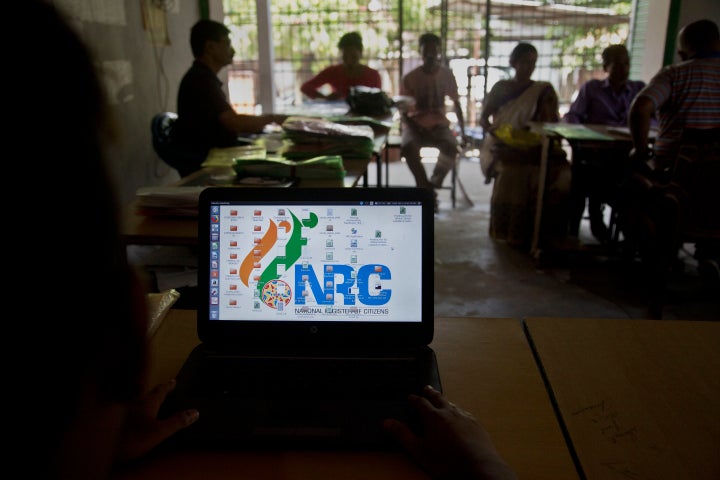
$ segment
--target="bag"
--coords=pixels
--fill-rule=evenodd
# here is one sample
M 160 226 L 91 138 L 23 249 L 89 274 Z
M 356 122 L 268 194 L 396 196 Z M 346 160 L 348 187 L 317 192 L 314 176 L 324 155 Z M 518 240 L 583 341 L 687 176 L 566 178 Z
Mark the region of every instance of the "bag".
M 349 92 L 347 99 L 351 112 L 357 115 L 376 116 L 383 116 L 390 115 L 393 102 L 384 91 L 376 88 L 361 86 L 351 86 Z
M 523 129 L 519 129 L 513 128 L 511 124 L 504 123 L 492 132 L 502 143 L 509 147 L 520 150 L 529 150 L 534 149 L 540 146 L 542 142 L 542 136 L 538 133 Z
M 497 168 L 499 163 L 514 164 L 530 164 L 535 163 L 539 165 L 539 161 L 541 153 L 541 139 L 540 135 L 524 130 L 513 129 L 510 124 L 502 124 L 484 138 L 480 153 L 480 165 L 485 178 L 485 184 L 489 184 L 498 174 Z

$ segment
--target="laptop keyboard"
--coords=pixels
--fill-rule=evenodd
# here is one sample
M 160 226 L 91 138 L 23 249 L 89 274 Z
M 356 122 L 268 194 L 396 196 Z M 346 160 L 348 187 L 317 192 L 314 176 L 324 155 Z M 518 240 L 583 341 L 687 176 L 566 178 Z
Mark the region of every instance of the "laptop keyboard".
M 276 447 L 280 446 L 333 448 L 358 447 L 376 449 L 397 448 L 382 430 L 382 421 L 387 418 L 396 418 L 402 421 L 413 421 L 406 405 L 409 393 L 419 393 L 425 384 L 437 382 L 437 378 L 426 378 L 433 355 L 374 357 L 279 357 L 206 354 L 200 362 L 194 363 L 196 368 L 181 372 L 178 378 L 179 387 L 168 396 L 162 410 L 166 414 L 186 408 L 197 408 L 200 412 L 200 420 L 176 436 L 177 442 L 213 446 Z M 185 374 L 196 380 L 189 383 L 181 382 Z
M 419 392 L 424 383 L 415 372 L 417 361 L 411 358 L 386 358 L 382 359 L 354 358 L 220 358 L 207 358 L 201 379 L 189 396 L 203 399 L 195 406 L 201 410 L 201 419 L 197 424 L 199 432 L 225 430 L 217 440 L 221 442 L 241 441 L 253 446 L 276 445 L 289 441 L 294 445 L 310 446 L 317 445 L 340 447 L 347 445 L 378 447 L 388 443 L 381 428 L 382 420 L 389 417 L 407 420 L 407 395 L 412 392 Z M 225 405 L 218 410 L 202 408 L 206 401 L 208 405 Z M 228 423 L 235 424 L 234 428 L 217 428 Z
M 391 399 L 404 401 L 409 393 L 418 392 L 423 387 L 421 380 L 417 378 L 415 360 L 411 358 L 295 358 L 290 357 L 268 358 L 236 358 L 220 357 L 209 359 L 207 373 L 198 388 L 205 393 L 211 391 L 226 398 L 245 399 L 291 398 L 295 401 L 303 402 L 307 399 L 312 401 L 345 399 L 358 401 Z

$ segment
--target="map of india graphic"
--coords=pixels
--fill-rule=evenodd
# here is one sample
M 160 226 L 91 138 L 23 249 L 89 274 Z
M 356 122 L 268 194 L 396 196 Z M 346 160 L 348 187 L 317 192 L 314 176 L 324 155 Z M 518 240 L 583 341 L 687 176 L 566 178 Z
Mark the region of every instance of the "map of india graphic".
M 302 227 L 313 228 L 318 225 L 318 215 L 311 212 L 308 218 L 301 220 L 294 214 L 290 212 L 292 223 L 286 220 L 277 223 L 270 218 L 267 230 L 258 243 L 254 244 L 242 261 L 239 271 L 239 278 L 245 286 L 249 286 L 251 275 L 257 264 L 263 260 L 277 243 L 278 237 L 278 229 L 283 229 L 285 234 L 291 233 L 285 245 L 285 254 L 277 256 L 269 262 L 260 275 L 257 285 L 263 303 L 272 308 L 281 309 L 291 301 L 292 293 L 290 286 L 279 278 L 278 271 L 283 271 L 277 267 L 283 264 L 285 272 L 300 259 L 303 246 L 307 245 L 307 239 L 302 236 Z

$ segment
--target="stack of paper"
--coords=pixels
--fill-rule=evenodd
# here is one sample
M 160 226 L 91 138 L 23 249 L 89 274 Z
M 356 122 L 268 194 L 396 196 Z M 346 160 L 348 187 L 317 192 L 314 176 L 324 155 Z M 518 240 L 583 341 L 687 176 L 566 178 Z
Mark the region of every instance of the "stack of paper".
M 332 156 L 337 155 L 347 158 L 367 158 L 372 155 L 374 146 L 374 133 L 373 128 L 367 125 L 348 125 L 324 119 L 309 117 L 294 116 L 288 117 L 282 125 L 286 137 L 293 143 L 282 150 L 283 157 L 296 160 L 323 156 Z
M 335 155 L 319 156 L 297 161 L 281 157 L 268 157 L 264 159 L 235 159 L 233 167 L 238 177 L 267 177 L 290 178 L 320 178 L 343 179 L 346 173 L 344 167 L 342 157 Z
M 139 188 L 136 192 L 136 212 L 142 215 L 194 216 L 197 216 L 198 203 L 200 192 L 207 187 L 204 186 L 158 186 L 154 187 L 145 187 Z
M 342 115 L 339 116 L 327 117 L 327 120 L 346 125 L 365 125 L 370 126 L 375 134 L 387 134 L 393 126 L 392 120 L 380 119 L 368 116 Z
M 264 158 L 267 154 L 265 145 L 245 145 L 220 148 L 211 148 L 206 159 L 201 165 L 203 167 L 227 167 L 232 166 L 234 160 L 238 158 Z
M 148 322 L 148 329 L 147 333 L 148 337 L 152 337 L 155 333 L 171 308 L 180 297 L 180 293 L 176 290 L 172 288 L 158 293 L 147 293 L 147 304 L 149 317 Z
M 546 124 L 544 127 L 545 130 L 560 135 L 569 140 L 588 140 L 611 141 L 615 139 L 611 136 L 601 133 L 581 124 L 569 124 L 559 123 L 557 124 Z

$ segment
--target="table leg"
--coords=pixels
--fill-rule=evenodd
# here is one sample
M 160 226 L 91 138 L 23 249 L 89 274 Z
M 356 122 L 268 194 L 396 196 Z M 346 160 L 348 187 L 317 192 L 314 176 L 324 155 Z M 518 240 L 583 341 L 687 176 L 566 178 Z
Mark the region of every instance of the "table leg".
M 542 218 L 542 214 L 544 201 L 544 193 L 546 182 L 548 163 L 550 144 L 550 139 L 547 135 L 543 134 L 542 139 L 541 156 L 536 207 L 534 226 L 531 247 L 531 253 L 534 257 L 538 258 L 540 253 L 539 240 Z
M 378 152 L 380 153 L 375 154 L 376 165 L 377 175 L 377 187 L 382 187 L 382 153 Z

